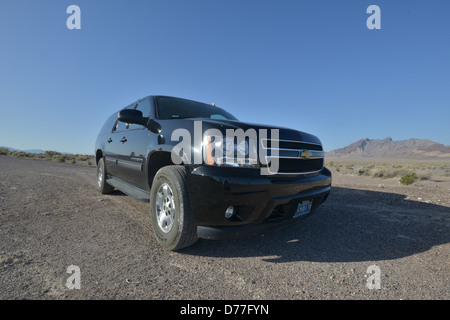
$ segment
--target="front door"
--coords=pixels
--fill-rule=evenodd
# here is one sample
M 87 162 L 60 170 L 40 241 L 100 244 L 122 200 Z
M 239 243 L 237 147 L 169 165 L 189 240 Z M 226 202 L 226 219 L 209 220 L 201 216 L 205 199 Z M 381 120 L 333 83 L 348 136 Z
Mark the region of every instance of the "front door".
M 148 185 L 147 181 L 148 179 L 145 174 L 146 171 L 144 167 L 147 151 L 151 138 L 152 133 L 143 125 L 131 124 L 126 124 L 126 128 L 121 134 L 119 142 L 117 155 L 118 177 L 125 181 L 130 183 L 143 189 L 146 189 Z M 144 99 L 138 103 L 136 109 L 141 111 L 144 117 L 148 117 L 150 112 L 150 104 L 148 100 Z

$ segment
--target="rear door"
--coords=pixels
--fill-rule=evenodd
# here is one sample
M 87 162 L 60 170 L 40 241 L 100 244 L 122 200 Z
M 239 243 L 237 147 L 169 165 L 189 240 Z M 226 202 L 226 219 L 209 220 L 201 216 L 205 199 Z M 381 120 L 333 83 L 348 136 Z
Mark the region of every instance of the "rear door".
M 126 124 L 125 129 L 120 136 L 117 155 L 118 175 L 121 179 L 143 189 L 148 189 L 147 177 L 145 175 L 144 165 L 147 153 L 147 149 L 149 145 L 149 141 L 151 133 L 144 125 L 130 124 Z M 142 99 L 134 109 L 141 111 L 144 117 L 148 117 L 150 113 L 150 104 L 148 99 Z

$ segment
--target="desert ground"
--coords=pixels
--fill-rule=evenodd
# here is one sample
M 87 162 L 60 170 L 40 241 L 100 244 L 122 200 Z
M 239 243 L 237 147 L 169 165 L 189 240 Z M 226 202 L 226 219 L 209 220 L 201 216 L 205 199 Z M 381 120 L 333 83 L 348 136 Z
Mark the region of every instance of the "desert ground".
M 24 159 L 0 154 L 0 300 L 34 299 L 39 300 L 58 299 L 169 299 L 173 300 L 244 299 L 296 300 L 325 299 L 449 300 L 450 296 L 450 163 L 418 162 L 379 162 L 327 159 L 327 165 L 333 173 L 333 184 L 331 196 L 312 216 L 263 235 L 227 241 L 199 240 L 195 245 L 177 252 L 164 251 L 157 243 L 152 232 L 148 204 L 139 202 L 117 191 L 110 195 L 102 195 L 96 192 L 94 164 Z M 68 286 L 74 265 L 79 269 L 80 288 Z M 416 172 L 416 180 L 407 186 L 399 183 L 400 177 L 412 171 Z M 373 265 L 379 270 L 379 287 L 372 287 Z

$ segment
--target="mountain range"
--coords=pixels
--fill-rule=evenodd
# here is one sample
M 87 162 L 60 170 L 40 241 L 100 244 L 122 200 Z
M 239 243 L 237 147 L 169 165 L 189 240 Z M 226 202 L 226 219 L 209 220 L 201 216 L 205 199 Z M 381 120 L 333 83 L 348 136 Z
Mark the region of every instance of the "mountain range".
M 355 142 L 345 147 L 325 153 L 327 157 L 352 158 L 385 158 L 408 159 L 450 159 L 450 146 L 446 146 L 436 142 L 426 139 L 419 139 L 413 138 L 406 140 L 401 140 L 395 141 L 390 137 L 383 139 L 372 139 L 366 138 Z
M 406 140 L 401 140 L 395 141 L 390 137 L 383 139 L 372 139 L 366 138 L 355 142 L 345 147 L 326 152 L 326 157 L 341 158 L 379 158 L 402 159 L 429 159 L 450 160 L 450 147 L 427 139 L 419 139 L 413 138 Z M 22 151 L 32 153 L 43 153 L 46 151 L 39 149 L 27 150 L 23 150 L 7 147 L 0 147 L 8 149 L 10 151 Z M 65 152 L 60 152 L 63 154 L 72 154 Z
M 45 151 L 41 149 L 27 149 L 25 150 L 14 148 L 4 146 L 0 146 L 0 149 L 7 149 L 12 152 L 13 151 L 22 152 L 31 153 L 40 154 L 45 153 Z M 62 154 L 72 155 L 74 153 L 63 152 L 59 152 Z

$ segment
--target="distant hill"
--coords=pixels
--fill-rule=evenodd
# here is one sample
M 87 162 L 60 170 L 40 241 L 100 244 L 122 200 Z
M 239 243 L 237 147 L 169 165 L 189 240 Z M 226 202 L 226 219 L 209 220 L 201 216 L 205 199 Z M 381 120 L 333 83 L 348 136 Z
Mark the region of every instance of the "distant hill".
M 8 149 L 10 151 L 15 151 L 22 152 L 33 153 L 40 154 L 45 152 L 44 150 L 38 149 L 34 149 L 22 150 L 14 148 L 4 146 L 0 146 L 0 149 Z
M 446 146 L 427 139 L 414 139 L 393 141 L 391 137 L 388 137 L 384 139 L 372 139 L 366 138 L 355 142 L 343 148 L 337 149 L 327 153 L 325 155 L 329 157 L 350 158 L 386 158 L 409 159 L 450 159 L 450 146 Z
M 24 150 L 8 147 L 4 146 L 0 146 L 0 149 L 8 149 L 9 151 L 13 151 L 22 152 L 31 153 L 40 154 L 45 153 L 45 151 L 41 149 L 30 149 Z M 72 153 L 64 152 L 59 152 L 62 154 L 72 155 Z

